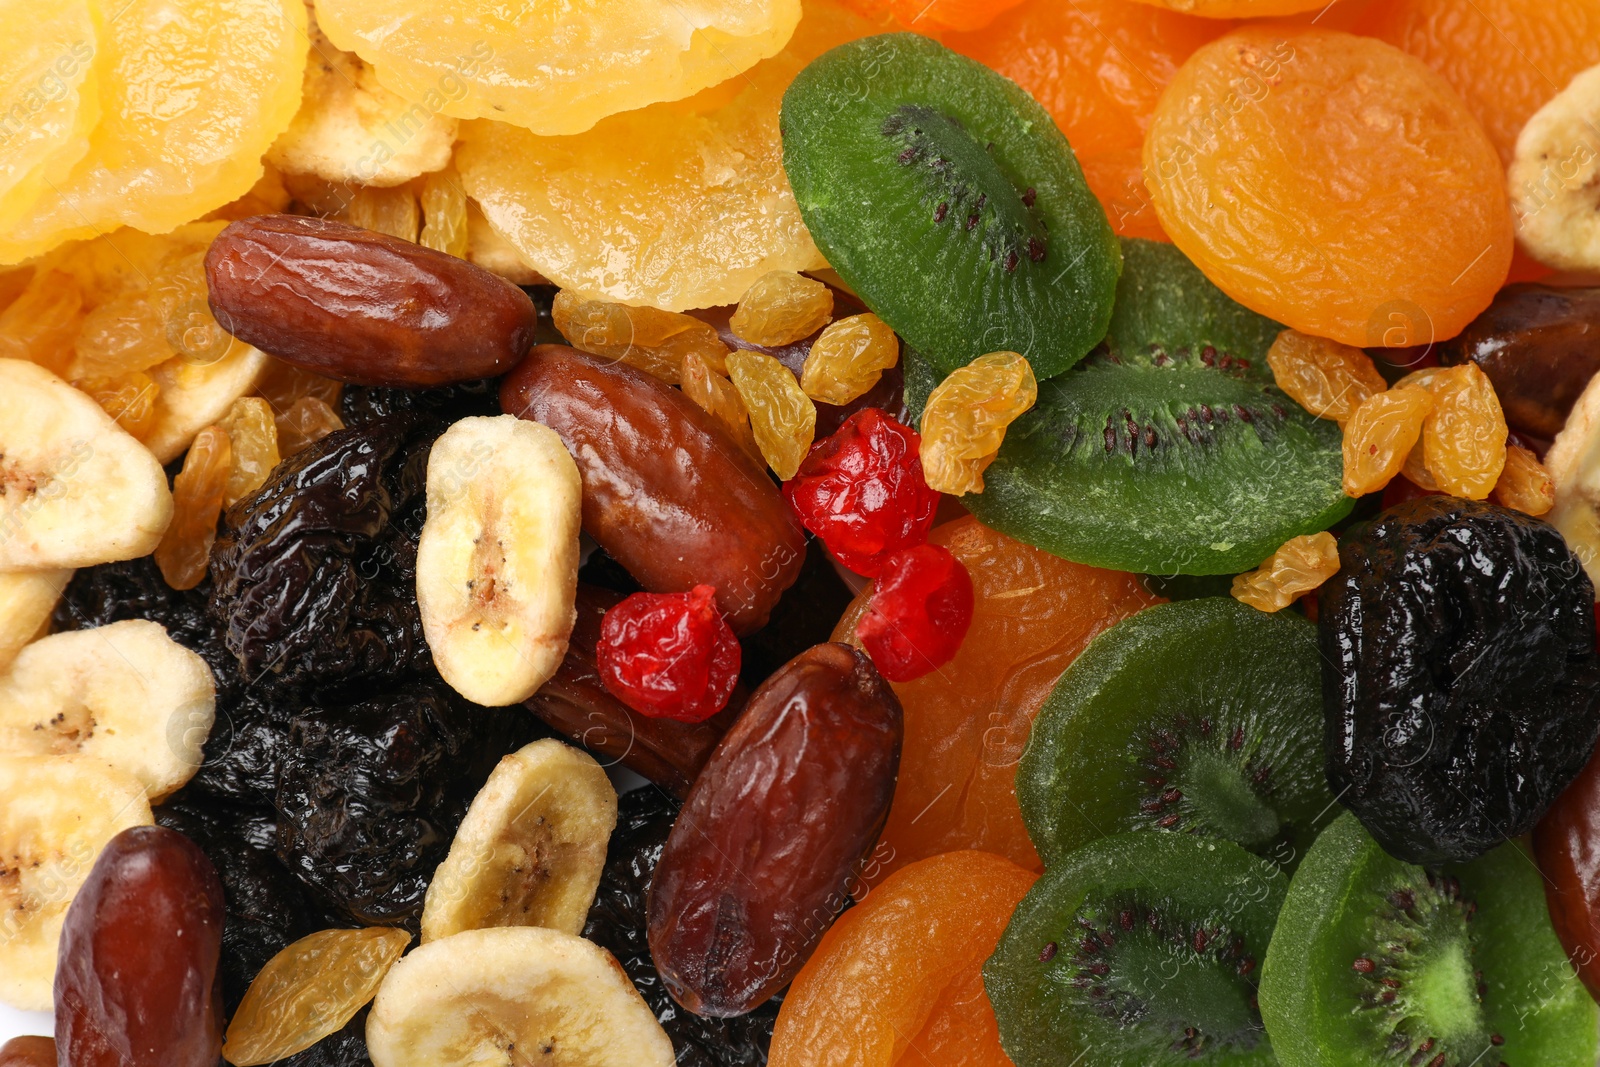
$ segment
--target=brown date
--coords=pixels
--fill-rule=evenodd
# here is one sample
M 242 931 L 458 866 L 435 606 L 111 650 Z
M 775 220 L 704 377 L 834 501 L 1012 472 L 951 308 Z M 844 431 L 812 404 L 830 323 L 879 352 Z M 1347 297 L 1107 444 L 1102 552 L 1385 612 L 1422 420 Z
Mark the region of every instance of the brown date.
M 14 1038 L 0 1047 L 0 1067 L 57 1067 L 57 1054 L 54 1040 L 48 1037 L 27 1036 Z
M 1557 799 L 1535 828 L 1533 839 L 1535 857 L 1544 879 L 1550 920 L 1570 960 L 1591 995 L 1600 998 L 1600 752 L 1596 753 L 1577 777 Z
M 629 366 L 558 345 L 540 345 L 501 383 L 502 410 L 547 425 L 562 438 L 576 462 L 583 480 L 582 528 L 644 587 L 653 592 L 684 592 L 703 582 L 717 588 L 719 604 L 736 633 L 747 634 L 763 626 L 782 593 L 795 581 L 805 558 L 805 537 L 774 483 L 727 436 L 713 418 L 671 386 Z
M 538 313 L 526 292 L 468 261 L 394 237 L 333 221 L 287 215 L 262 215 L 232 223 L 216 238 L 205 259 L 212 312 L 224 329 L 241 340 L 296 366 L 352 384 L 406 387 L 433 387 L 499 375 L 513 367 L 533 344 Z
M 576 601 L 576 621 L 565 658 L 556 673 L 525 705 L 542 721 L 568 739 L 629 768 L 681 799 L 685 796 L 716 745 L 737 716 L 746 695 L 740 686 L 725 709 L 702 723 L 687 723 L 641 715 L 622 703 L 605 686 L 596 667 L 595 652 L 605 611 L 623 599 L 622 593 L 580 583 Z
M 1600 367 L 1600 288 L 1560 288 L 1520 282 L 1501 289 L 1488 308 L 1454 338 L 1438 345 L 1440 361 L 1447 366 L 1475 360 L 1494 385 L 1510 428 L 1523 434 L 1546 439 L 1554 437 L 1562 428 L 1574 402 Z
M 746 1013 L 771 997 L 794 977 L 845 903 L 858 865 L 878 840 L 893 796 L 903 731 L 900 702 L 866 656 L 845 644 L 818 644 L 789 662 L 752 695 L 746 709 L 712 755 L 673 826 L 652 879 L 648 904 L 648 938 L 653 959 L 670 994 L 688 1009 L 703 1016 L 726 1017 Z
M 56 1038 L 60 1062 L 75 1067 L 216 1067 L 222 1045 L 218 968 L 224 912 L 223 891 L 215 869 L 200 848 L 180 833 L 157 825 L 127 829 L 108 842 L 69 908 L 61 935 L 55 984 Z

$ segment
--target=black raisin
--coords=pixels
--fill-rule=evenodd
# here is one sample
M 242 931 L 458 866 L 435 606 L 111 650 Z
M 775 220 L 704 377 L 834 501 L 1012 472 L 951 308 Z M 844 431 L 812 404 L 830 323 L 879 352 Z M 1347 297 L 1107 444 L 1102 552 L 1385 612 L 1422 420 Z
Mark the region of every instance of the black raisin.
M 1525 834 L 1584 765 L 1600 733 L 1600 661 L 1595 648 L 1594 591 L 1579 562 L 1554 528 L 1539 520 L 1495 505 L 1436 495 L 1401 503 L 1340 539 L 1341 571 L 1319 593 L 1328 773 L 1331 789 L 1390 853 L 1407 861 L 1426 864 L 1473 859 L 1510 837 Z

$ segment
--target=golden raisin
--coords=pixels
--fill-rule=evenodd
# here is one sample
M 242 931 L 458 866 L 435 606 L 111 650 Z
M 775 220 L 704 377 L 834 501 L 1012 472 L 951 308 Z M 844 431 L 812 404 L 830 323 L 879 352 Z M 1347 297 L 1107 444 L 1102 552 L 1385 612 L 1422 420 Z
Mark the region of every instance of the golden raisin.
M 833 312 L 833 293 L 825 284 L 792 271 L 770 271 L 758 279 L 742 297 L 729 323 L 734 334 L 749 343 L 766 347 L 775 347 L 790 344 L 811 335 L 828 324 Z
M 1283 330 L 1268 350 L 1267 359 L 1279 388 L 1309 412 L 1321 418 L 1344 422 L 1359 404 L 1372 395 L 1387 390 L 1387 384 L 1365 352 L 1358 348 L 1293 330 Z
M 231 447 L 227 433 L 217 425 L 199 431 L 173 484 L 174 510 L 172 521 L 154 553 L 155 560 L 169 586 L 177 590 L 192 589 L 204 580 L 231 464 Z
M 680 381 L 682 360 L 689 351 L 699 354 L 718 375 L 726 372 L 727 349 L 712 326 L 701 320 L 685 314 L 582 298 L 569 290 L 558 291 L 551 308 L 554 325 L 573 347 L 588 353 L 616 359 L 674 385 Z
M 1344 425 L 1343 448 L 1343 489 L 1348 496 L 1357 497 L 1382 489 L 1401 471 L 1408 455 L 1420 438 L 1424 421 L 1434 408 L 1434 398 L 1426 387 L 1402 386 L 1374 395 L 1358 406 Z
M 892 329 L 875 315 L 867 313 L 848 317 L 828 325 L 812 346 L 804 364 L 800 381 L 802 388 L 814 401 L 840 406 L 847 404 L 864 394 L 876 385 L 884 372 L 898 364 L 900 354 L 899 339 Z
M 1401 472 L 1404 477 L 1418 487 L 1431 492 L 1441 491 L 1438 482 L 1427 468 L 1424 455 L 1425 449 L 1420 437 L 1418 442 L 1409 452 Z
M 730 352 L 727 359 L 730 378 L 750 417 L 753 433 L 762 455 L 781 479 L 786 481 L 793 477 L 813 442 L 816 419 L 815 406 L 802 390 L 794 375 L 774 357 L 748 350 Z
M 1331 534 L 1323 532 L 1293 538 L 1286 542 L 1254 571 L 1236 576 L 1233 581 L 1231 592 L 1234 598 L 1259 610 L 1270 613 L 1282 610 L 1300 596 L 1317 589 L 1340 569 L 1337 541 Z
M 165 325 L 145 292 L 136 291 L 123 294 L 96 308 L 87 315 L 75 343 L 77 362 L 74 373 L 87 377 L 112 377 L 146 370 L 176 356 L 166 337 Z
M 1033 406 L 1037 398 L 1037 383 L 1028 360 L 1013 351 L 985 355 L 949 375 L 929 396 L 923 416 L 921 457 L 927 484 L 939 492 L 958 495 L 984 490 L 983 472 L 992 463 L 1002 443 L 1008 426 Z
M 229 506 L 260 488 L 280 460 L 274 414 L 268 402 L 258 397 L 246 397 L 235 401 L 230 410 L 218 424 L 228 435 L 231 451 L 231 461 L 224 494 L 224 506 Z
M 1498 504 L 1535 516 L 1543 516 L 1553 508 L 1555 501 L 1555 488 L 1552 478 L 1533 452 L 1519 445 L 1508 445 L 1506 452 L 1505 465 L 1492 493 L 1492 499 Z
M 1428 383 L 1436 404 L 1423 429 L 1424 461 L 1442 490 L 1458 497 L 1479 500 L 1489 497 L 1504 467 L 1508 428 L 1492 383 L 1476 363 L 1468 362 L 1456 367 L 1441 370 Z
M 334 379 L 326 378 L 288 363 L 269 357 L 267 367 L 258 381 L 257 393 L 270 404 L 274 412 L 280 415 L 289 410 L 302 396 L 314 396 L 330 407 L 338 404 L 344 385 Z
M 341 1029 L 375 994 L 380 983 L 408 945 L 411 936 L 403 930 L 379 927 L 363 929 L 331 929 L 312 934 L 289 945 L 268 961 L 254 979 L 229 1024 L 222 1052 L 228 1063 L 244 1067 L 271 1063 L 299 1052 Z
M 129 434 L 142 441 L 155 425 L 157 414 L 156 404 L 160 394 L 159 386 L 150 376 L 140 371 L 133 371 L 121 376 L 90 377 L 74 382 L 75 386 L 88 395 Z
M 393 188 L 357 187 L 343 214 L 343 222 L 412 242 L 417 242 L 421 225 L 421 214 L 416 195 L 407 184 Z
M 164 325 L 166 342 L 177 355 L 190 365 L 207 366 L 217 362 L 230 354 L 239 343 L 221 327 L 210 310 L 208 286 L 204 266 L 205 251 L 185 255 L 174 262 L 153 284 L 150 295 L 151 303 Z
M 730 437 L 749 455 L 758 462 L 765 462 L 750 426 L 748 414 L 738 392 L 729 381 L 713 371 L 698 353 L 690 352 L 684 356 L 682 368 L 682 390 L 685 396 L 714 417 L 729 433 Z
M 425 246 L 462 258 L 466 257 L 469 244 L 467 198 L 458 175 L 452 167 L 428 175 L 424 179 L 421 196 L 421 209 L 424 222 L 420 242 Z
M 29 360 L 65 377 L 73 358 L 75 341 L 83 321 L 83 295 L 77 280 L 72 276 L 60 271 L 40 269 L 18 297 L 0 316 L 0 357 Z
M 331 433 L 344 428 L 342 420 L 326 401 L 315 395 L 303 395 L 286 410 L 275 416 L 278 449 L 282 458 L 290 457 Z

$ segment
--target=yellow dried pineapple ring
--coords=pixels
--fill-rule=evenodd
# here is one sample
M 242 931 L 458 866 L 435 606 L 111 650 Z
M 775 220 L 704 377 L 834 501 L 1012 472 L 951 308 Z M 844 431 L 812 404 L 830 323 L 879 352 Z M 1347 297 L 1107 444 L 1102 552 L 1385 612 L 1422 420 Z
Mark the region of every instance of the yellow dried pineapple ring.
M 12 224 L 0 228 L 0 263 L 20 262 L 70 240 L 94 237 L 124 225 L 159 234 L 224 205 L 248 192 L 263 172 L 261 157 L 298 110 L 306 51 L 306 15 L 302 0 L 97 0 L 102 26 L 94 67 L 102 115 L 90 138 L 88 151 L 63 181 L 46 187 Z
M 740 74 L 784 47 L 800 17 L 800 0 L 587 0 L 581 3 L 526 3 L 511 5 L 486 0 L 316 0 L 317 20 L 333 43 L 374 65 L 380 84 L 439 113 L 460 118 L 492 118 L 551 136 L 584 132 L 606 116 L 688 96 Z
M 779 109 L 783 92 L 804 65 L 834 46 L 878 31 L 881 27 L 833 0 L 806 0 L 806 14 L 786 48 L 736 80 L 683 101 L 660 104 L 608 118 L 584 135 L 545 138 L 500 122 L 464 123 L 456 160 L 468 194 L 476 200 L 491 225 L 543 276 L 582 297 L 678 311 L 736 303 L 757 279 L 773 270 L 803 271 L 826 266 L 801 219 L 782 167 Z
M 88 135 L 100 117 L 99 99 L 93 69 L 98 34 L 88 0 L 0 0 L 0 21 L 14 27 L 27 26 L 29 31 L 0 52 L 0 221 L 18 218 L 48 186 L 61 182 L 88 150 Z

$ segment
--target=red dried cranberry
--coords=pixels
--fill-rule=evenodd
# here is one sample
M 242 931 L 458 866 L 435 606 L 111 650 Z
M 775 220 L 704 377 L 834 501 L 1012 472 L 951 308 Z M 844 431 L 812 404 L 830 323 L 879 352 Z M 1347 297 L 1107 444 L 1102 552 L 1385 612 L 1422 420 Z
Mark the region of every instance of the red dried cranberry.
M 878 575 L 890 553 L 926 542 L 941 496 L 926 485 L 919 456 L 920 436 L 878 408 L 866 408 L 850 416 L 835 434 L 815 444 L 794 477 L 784 487 L 784 493 L 804 526 L 821 538 L 834 557 L 851 570 L 868 577 Z
M 857 633 L 880 673 L 891 681 L 904 682 L 919 678 L 951 660 L 960 647 L 972 619 L 974 604 L 973 584 L 964 565 L 942 546 L 923 544 L 889 555 L 878 577 L 869 606 L 857 626 Z
M 606 612 L 596 653 L 597 665 L 606 687 L 630 707 L 644 715 L 700 723 L 724 708 L 736 683 L 741 663 L 741 646 L 717 606 L 714 586 L 697 584 L 689 593 L 668 594 L 634 593 Z

